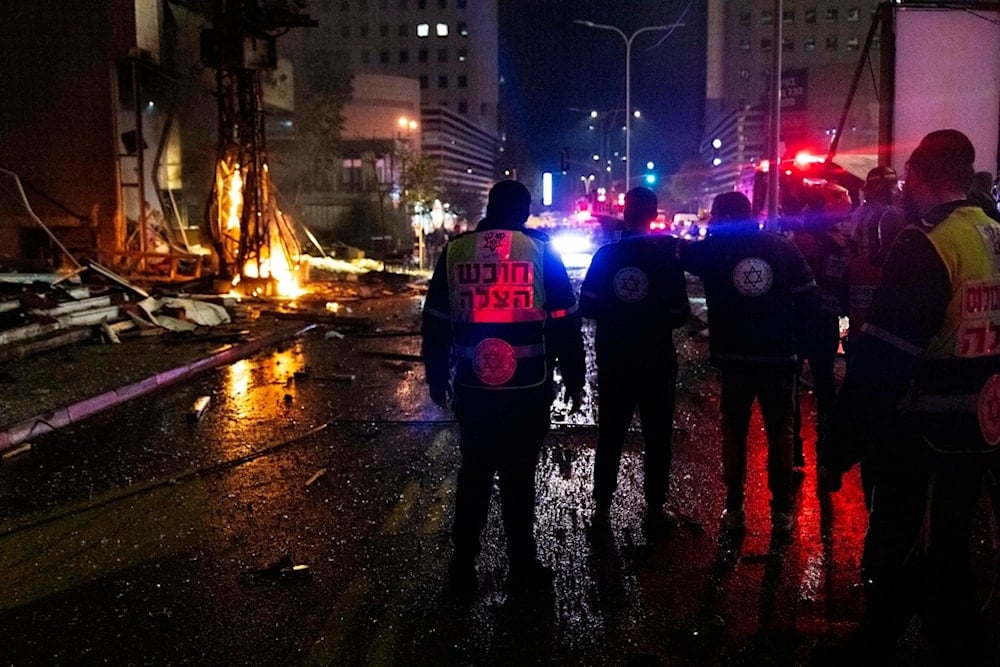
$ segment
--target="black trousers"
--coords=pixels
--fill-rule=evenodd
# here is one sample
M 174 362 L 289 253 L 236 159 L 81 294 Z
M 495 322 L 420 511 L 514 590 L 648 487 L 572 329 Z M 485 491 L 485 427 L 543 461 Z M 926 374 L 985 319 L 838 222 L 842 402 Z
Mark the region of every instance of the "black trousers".
M 460 449 L 462 458 L 457 480 L 453 537 L 455 561 L 473 562 L 481 548 L 480 536 L 486 524 L 495 480 L 499 488 L 502 518 L 510 567 L 514 569 L 531 565 L 536 557 L 536 542 L 534 536 L 535 506 L 535 477 L 538 459 L 550 422 L 551 388 L 541 389 L 457 392 L 455 409 L 460 431 Z
M 862 562 L 863 575 L 867 585 L 867 604 L 859 631 L 860 644 L 866 646 L 873 661 L 888 665 L 895 653 L 897 641 L 913 615 L 917 614 L 937 661 L 943 664 L 980 665 L 985 631 L 977 597 L 975 577 L 970 563 L 969 544 L 971 523 L 983 491 L 984 472 L 975 470 L 953 470 L 936 473 L 910 469 L 879 476 L 875 482 Z
M 725 506 L 727 510 L 743 509 L 747 463 L 747 441 L 753 403 L 757 400 L 765 427 L 768 444 L 767 471 L 772 511 L 786 513 L 791 510 L 793 481 L 792 432 L 796 370 L 793 364 L 749 364 L 720 369 L 721 394 L 720 398 L 723 474 L 727 490 Z
M 643 492 L 648 511 L 658 509 L 665 503 L 668 492 L 672 455 L 673 419 L 675 406 L 677 369 L 676 365 L 654 365 L 645 369 L 628 368 L 607 363 L 603 364 L 598 359 L 598 439 L 595 457 L 594 484 L 594 498 L 598 507 L 607 508 L 618 485 L 618 477 L 625 438 L 637 409 L 639 414 L 644 444 L 643 473 Z
M 817 413 L 816 420 L 816 452 L 818 458 L 826 436 L 836 397 L 835 366 L 836 356 L 840 343 L 839 319 L 836 315 L 824 313 L 805 340 L 800 343 L 799 355 L 801 360 L 808 363 L 812 374 Z M 795 446 L 800 454 L 802 446 L 801 429 L 802 420 L 797 391 L 795 397 L 794 430 Z

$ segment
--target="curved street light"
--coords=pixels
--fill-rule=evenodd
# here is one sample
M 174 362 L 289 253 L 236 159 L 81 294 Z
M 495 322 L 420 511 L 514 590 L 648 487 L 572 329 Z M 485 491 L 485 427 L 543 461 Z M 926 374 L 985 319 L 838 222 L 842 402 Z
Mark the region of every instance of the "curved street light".
M 667 25 L 647 26 L 638 29 L 630 35 L 626 35 L 622 30 L 615 26 L 595 23 L 591 21 L 581 20 L 574 20 L 573 22 L 589 28 L 607 30 L 617 33 L 624 41 L 626 46 L 626 72 L 625 76 L 626 96 L 625 115 L 626 119 L 625 132 L 626 155 L 625 160 L 626 164 L 625 171 L 625 190 L 628 191 L 630 181 L 629 174 L 631 166 L 630 140 L 631 114 L 631 88 L 630 84 L 631 68 L 631 47 L 634 40 L 640 33 L 655 31 L 672 30 L 677 27 L 682 27 L 684 23 L 676 23 Z

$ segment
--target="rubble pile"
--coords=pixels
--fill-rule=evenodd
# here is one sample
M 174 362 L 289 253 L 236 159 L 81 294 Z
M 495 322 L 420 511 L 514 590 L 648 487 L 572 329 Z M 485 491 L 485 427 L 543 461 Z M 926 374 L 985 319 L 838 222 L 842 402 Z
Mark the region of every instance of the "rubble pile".
M 144 288 L 127 281 L 95 263 L 69 274 L 0 273 L 0 362 L 16 359 L 86 341 L 117 343 L 130 336 L 159 335 L 170 332 L 194 332 L 201 328 L 230 324 L 233 319 L 229 311 L 235 299 L 219 295 L 152 294 Z

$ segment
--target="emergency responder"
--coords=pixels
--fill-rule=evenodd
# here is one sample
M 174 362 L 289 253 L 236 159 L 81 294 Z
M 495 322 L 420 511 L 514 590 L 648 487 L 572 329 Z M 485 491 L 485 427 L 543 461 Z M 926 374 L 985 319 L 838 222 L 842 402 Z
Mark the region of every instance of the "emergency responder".
M 556 395 L 552 366 L 557 363 L 573 410 L 579 408 L 586 378 L 581 323 L 575 293 L 563 264 L 545 235 L 525 228 L 531 202 L 529 191 L 519 182 L 506 180 L 496 183 L 489 193 L 486 216 L 474 230 L 456 237 L 445 246 L 431 279 L 422 315 L 422 349 L 430 395 L 434 403 L 447 408 L 454 388 L 454 410 L 460 430 L 461 467 L 458 473 L 453 530 L 454 551 L 448 574 L 452 588 L 462 595 L 474 591 L 477 579 L 475 561 L 481 547 L 479 538 L 486 523 L 495 475 L 498 479 L 509 568 L 507 587 L 512 592 L 537 590 L 551 585 L 553 571 L 538 560 L 534 535 L 536 462 L 550 423 L 550 407 Z
M 820 450 L 823 444 L 836 394 L 835 363 L 840 344 L 840 317 L 848 314 L 848 306 L 844 296 L 846 292 L 846 270 L 849 262 L 855 254 L 854 246 L 839 229 L 839 224 L 851 215 L 851 200 L 847 189 L 829 182 L 810 189 L 801 224 L 794 229 L 790 237 L 808 262 L 818 287 L 821 307 L 816 317 L 803 322 L 798 348 L 800 377 L 804 364 L 808 364 L 816 403 L 816 451 Z M 805 466 L 803 439 L 801 435 L 802 420 L 799 393 L 797 389 L 793 428 L 794 444 L 794 466 Z
M 1000 422 L 995 405 L 1000 395 L 1000 347 L 995 333 L 1000 323 L 1000 227 L 965 196 L 973 176 L 974 149 L 967 136 L 950 128 L 925 135 L 907 161 L 902 203 L 912 223 L 899 235 L 887 259 L 881 281 L 838 400 L 820 472 L 820 489 L 839 490 L 841 474 L 860 459 L 867 465 L 874 487 L 861 571 L 867 586 L 867 605 L 852 646 L 857 656 L 877 664 L 891 664 L 897 641 L 914 612 L 918 614 L 938 664 L 980 665 L 984 631 L 969 554 L 970 526 L 989 468 L 996 467 Z
M 598 374 L 598 411 L 599 431 L 595 460 L 593 525 L 598 528 L 607 527 L 612 499 L 617 483 L 625 436 L 638 408 L 644 442 L 643 489 L 646 506 L 645 528 L 652 531 L 677 524 L 677 513 L 663 508 L 668 495 L 672 450 L 673 419 L 678 361 L 672 334 L 690 315 L 685 276 L 678 261 L 677 237 L 650 233 L 650 223 L 657 218 L 657 196 L 647 187 L 635 187 L 626 193 L 624 203 L 624 228 L 621 239 L 600 247 L 593 257 L 581 290 L 580 305 L 582 316 L 596 321 L 595 345 Z
M 845 232 L 852 240 L 860 253 L 867 253 L 870 244 L 877 235 L 879 222 L 886 211 L 898 209 L 900 190 L 896 171 L 890 167 L 881 165 L 871 169 L 866 176 L 866 180 L 862 188 L 862 202 L 851 215 L 849 225 Z
M 793 482 L 792 433 L 797 367 L 797 331 L 799 323 L 814 315 L 819 306 L 816 282 L 802 254 L 786 236 L 761 230 L 757 222 L 751 219 L 751 203 L 741 192 L 729 192 L 714 197 L 707 238 L 681 246 L 682 264 L 686 271 L 701 277 L 705 290 L 710 337 L 710 361 L 719 369 L 723 472 L 727 490 L 722 525 L 728 531 L 743 531 L 745 524 L 744 498 L 747 457 L 747 439 L 753 404 L 757 399 L 767 434 L 768 448 L 768 484 L 771 496 L 772 535 L 780 539 L 790 536 L 793 526 Z
M 975 175 L 967 195 L 968 200 L 982 207 L 985 212 L 993 219 L 1000 221 L 1000 209 L 995 194 L 994 184 L 995 180 L 992 173 L 988 171 L 978 171 Z
M 864 245 L 866 249 L 850 260 L 847 267 L 845 285 L 846 293 L 844 298 L 848 305 L 848 330 L 844 347 L 849 368 L 852 357 L 852 349 L 859 337 L 871 306 L 876 288 L 881 279 L 883 264 L 894 241 L 905 226 L 905 220 L 902 210 L 897 207 L 891 207 L 883 213 L 876 226 L 869 227 L 868 234 L 869 238 Z

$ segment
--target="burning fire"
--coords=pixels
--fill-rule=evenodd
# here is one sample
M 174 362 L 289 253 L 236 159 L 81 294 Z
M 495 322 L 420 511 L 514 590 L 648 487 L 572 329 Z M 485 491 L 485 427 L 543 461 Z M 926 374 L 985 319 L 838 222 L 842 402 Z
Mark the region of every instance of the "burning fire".
M 257 229 L 243 229 L 242 224 L 246 179 L 239 163 L 220 161 L 217 171 L 217 190 L 220 194 L 219 208 L 223 250 L 226 254 L 227 265 L 242 263 L 239 275 L 233 277 L 231 294 L 235 296 L 259 296 L 272 295 L 295 298 L 305 292 L 300 283 L 301 270 L 299 245 L 289 221 L 267 196 L 269 189 L 266 164 L 263 169 L 261 191 L 265 195 L 256 219 Z M 245 234 L 248 240 L 241 257 L 240 239 Z

